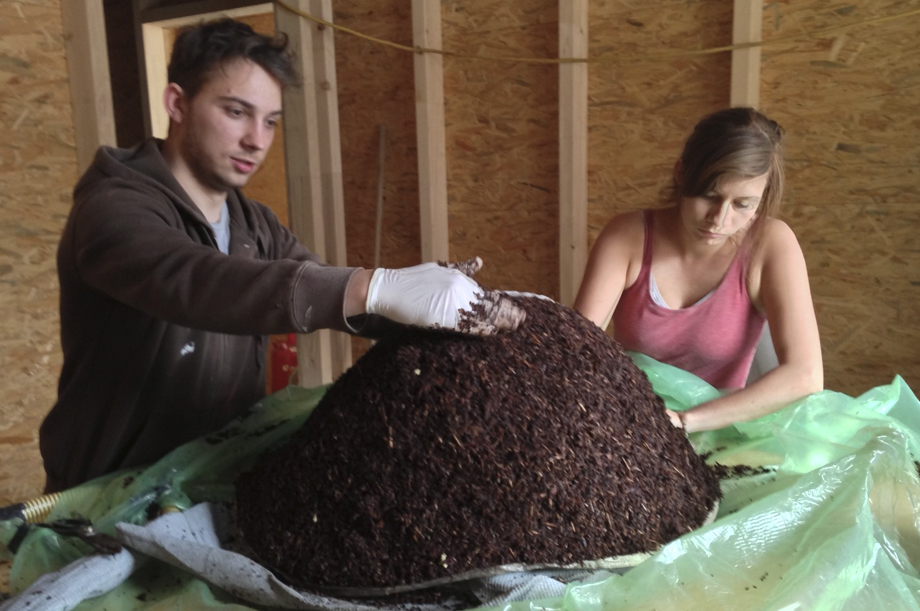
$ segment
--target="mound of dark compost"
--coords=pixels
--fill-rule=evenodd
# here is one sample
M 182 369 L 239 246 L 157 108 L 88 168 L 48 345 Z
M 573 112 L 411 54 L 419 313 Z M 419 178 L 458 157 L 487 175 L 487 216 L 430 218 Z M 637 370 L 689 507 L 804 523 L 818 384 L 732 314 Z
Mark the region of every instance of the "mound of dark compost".
M 426 582 L 474 570 L 509 564 L 567 564 L 653 550 L 703 523 L 720 494 L 718 479 L 669 420 L 662 400 L 654 394 L 646 376 L 608 335 L 574 310 L 536 297 L 520 297 L 528 317 L 518 330 L 486 339 L 421 330 L 376 344 L 331 386 L 305 424 L 285 446 L 260 458 L 254 469 L 236 483 L 239 525 L 257 560 L 297 587 L 385 588 Z

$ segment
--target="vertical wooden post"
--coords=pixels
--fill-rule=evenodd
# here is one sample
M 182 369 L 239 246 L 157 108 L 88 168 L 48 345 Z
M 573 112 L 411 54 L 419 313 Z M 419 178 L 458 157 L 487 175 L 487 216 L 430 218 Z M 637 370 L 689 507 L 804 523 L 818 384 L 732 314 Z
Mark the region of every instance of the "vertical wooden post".
M 316 77 L 313 56 L 313 34 L 314 24 L 276 5 L 275 12 L 276 31 L 287 33 L 302 83 L 301 88 L 288 88 L 284 93 L 284 132 L 285 158 L 291 225 L 299 240 L 316 253 L 326 254 L 326 223 L 324 215 L 316 87 Z M 310 387 L 330 383 L 333 377 L 331 330 L 322 330 L 309 334 L 302 334 L 297 337 L 299 385 Z M 292 0 L 292 5 L 303 11 L 309 10 L 308 0 Z
M 333 265 L 344 267 L 348 265 L 347 259 L 342 162 L 336 76 L 334 29 L 314 25 L 312 29 L 314 75 L 316 80 L 315 93 L 317 100 L 318 132 L 321 174 L 322 204 L 324 212 L 326 247 L 324 258 Z M 332 357 L 333 373 L 336 377 L 352 365 L 351 337 L 343 333 L 332 332 Z M 310 0 L 310 14 L 331 23 L 333 19 L 332 0 Z
M 761 50 L 758 46 L 745 49 L 737 49 L 732 51 L 731 86 L 730 101 L 731 106 L 749 106 L 755 108 L 759 107 Z M 763 9 L 761 0 L 734 0 L 733 27 L 733 44 L 760 42 L 762 38 L 762 19 Z
M 139 30 L 141 37 L 139 45 L 143 50 L 143 62 L 146 86 L 142 87 L 145 98 L 148 102 L 146 106 L 145 119 L 148 136 L 165 139 L 168 132 L 169 118 L 163 103 L 163 95 L 168 83 L 168 60 L 166 44 L 166 29 L 163 25 L 156 23 L 141 23 Z
M 78 170 L 80 174 L 90 165 L 100 145 L 116 146 L 116 135 L 106 39 L 105 20 L 102 0 L 68 0 L 61 3 L 69 81 L 74 117 L 74 132 Z
M 421 261 L 449 260 L 447 200 L 447 185 L 443 82 L 443 57 L 438 53 L 417 53 L 414 62 L 420 205 Z M 441 0 L 412 0 L 413 41 L 416 47 L 442 49 L 441 26 Z
M 588 63 L 559 64 L 559 250 L 560 302 L 570 306 L 574 303 L 587 260 L 587 137 Z M 588 49 L 588 0 L 559 0 L 559 57 L 586 58 Z

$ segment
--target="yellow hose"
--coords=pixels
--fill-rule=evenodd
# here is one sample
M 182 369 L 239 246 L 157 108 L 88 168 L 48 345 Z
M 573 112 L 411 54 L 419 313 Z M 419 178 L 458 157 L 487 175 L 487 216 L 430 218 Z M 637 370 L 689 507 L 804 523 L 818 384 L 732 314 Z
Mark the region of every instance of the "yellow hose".
M 26 523 L 36 523 L 45 521 L 57 502 L 61 497 L 63 492 L 49 494 L 30 500 L 24 502 L 23 516 Z

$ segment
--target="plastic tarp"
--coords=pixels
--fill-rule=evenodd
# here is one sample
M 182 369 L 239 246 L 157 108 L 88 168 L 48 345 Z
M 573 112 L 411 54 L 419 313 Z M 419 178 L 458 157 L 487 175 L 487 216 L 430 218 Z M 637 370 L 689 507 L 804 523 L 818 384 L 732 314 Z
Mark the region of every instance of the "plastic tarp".
M 500 605 L 509 611 L 529 611 L 535 608 L 564 611 L 593 611 L 687 609 L 817 610 L 920 609 L 920 483 L 915 460 L 920 454 L 920 402 L 899 376 L 890 385 L 876 387 L 856 398 L 829 391 L 817 393 L 764 418 L 715 431 L 690 435 L 695 448 L 712 463 L 744 466 L 743 473 L 723 481 L 723 495 L 717 520 L 663 547 L 645 561 L 621 575 L 599 571 L 564 588 L 562 595 Z M 117 523 L 145 525 L 161 510 L 183 510 L 202 502 L 232 501 L 234 478 L 265 450 L 279 443 L 302 425 L 326 389 L 287 388 L 256 405 L 246 417 L 215 434 L 182 446 L 148 469 L 107 476 L 65 492 L 46 521 L 74 517 L 90 519 L 98 531 L 113 533 Z M 258 609 L 177 568 L 152 560 L 139 562 L 129 578 L 106 594 L 79 604 L 76 609 Z M 17 519 L 0 522 L 0 541 L 15 549 L 9 587 L 14 595 L 90 552 L 86 544 L 41 528 L 27 528 Z M 692 375 L 639 355 L 632 355 L 670 409 L 684 410 L 718 395 L 717 391 Z

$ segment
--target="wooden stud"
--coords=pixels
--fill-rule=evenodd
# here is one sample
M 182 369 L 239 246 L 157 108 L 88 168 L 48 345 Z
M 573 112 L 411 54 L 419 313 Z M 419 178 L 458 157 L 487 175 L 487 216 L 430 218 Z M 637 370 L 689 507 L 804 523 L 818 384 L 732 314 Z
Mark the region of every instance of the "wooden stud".
M 106 40 L 105 21 L 102 0 L 69 0 L 61 3 L 69 79 L 73 110 L 74 135 L 77 155 L 77 171 L 82 174 L 91 163 L 100 145 L 116 146 L 116 133 Z
M 322 255 L 326 253 L 326 222 L 323 204 L 323 185 L 320 146 L 316 66 L 314 60 L 314 24 L 276 5 L 275 12 L 276 31 L 283 32 L 288 36 L 302 84 L 301 88 L 286 88 L 283 99 L 285 158 L 291 226 L 298 239 L 314 252 Z M 332 359 L 332 331 L 320 330 L 309 334 L 301 334 L 297 336 L 299 385 L 309 387 L 331 383 L 334 377 Z M 305 12 L 310 9 L 310 0 L 292 0 L 291 5 Z
M 163 95 L 168 83 L 167 72 L 168 60 L 166 46 L 166 34 L 165 27 L 156 23 L 151 24 L 141 24 L 140 28 L 141 36 L 142 54 L 145 71 L 146 79 L 142 88 L 145 94 L 145 128 L 148 136 L 165 139 L 168 131 L 169 118 L 163 103 Z
M 559 248 L 560 303 L 570 306 L 574 303 L 587 262 L 587 162 L 588 140 L 587 120 L 588 104 L 588 63 L 562 63 L 559 68 Z M 562 0 L 559 4 L 559 55 L 563 58 L 586 58 L 588 49 L 588 0 Z
M 759 107 L 760 87 L 760 70 L 761 50 L 759 46 L 748 48 L 732 50 L 731 88 L 730 99 L 731 106 L 747 106 L 755 108 Z M 760 42 L 762 38 L 762 23 L 763 9 L 761 0 L 734 0 L 733 33 L 733 45 Z
M 449 255 L 445 120 L 443 82 L 443 57 L 437 53 L 417 53 L 414 59 L 420 212 L 421 254 L 422 261 L 448 261 Z M 442 49 L 441 25 L 441 0 L 412 0 L 413 41 L 416 47 Z
M 317 136 L 320 159 L 321 185 L 326 247 L 323 258 L 332 265 L 343 267 L 348 265 L 347 258 L 343 177 L 335 57 L 334 30 L 320 25 L 312 24 L 312 56 L 315 82 L 312 95 L 316 97 L 318 124 Z M 332 353 L 333 375 L 337 377 L 352 365 L 351 337 L 344 333 L 332 332 Z M 334 18 L 331 0 L 309 0 L 307 12 L 331 24 Z M 298 200 L 290 200 L 292 206 L 297 204 Z

